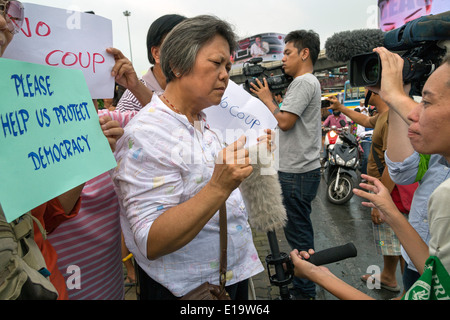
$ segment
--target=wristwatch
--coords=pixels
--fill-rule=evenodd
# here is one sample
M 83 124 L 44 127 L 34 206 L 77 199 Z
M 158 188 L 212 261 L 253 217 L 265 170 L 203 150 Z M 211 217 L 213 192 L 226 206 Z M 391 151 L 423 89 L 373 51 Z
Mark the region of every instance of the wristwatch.
M 273 111 L 273 115 L 276 116 L 279 112 L 280 114 L 280 109 L 278 107 Z

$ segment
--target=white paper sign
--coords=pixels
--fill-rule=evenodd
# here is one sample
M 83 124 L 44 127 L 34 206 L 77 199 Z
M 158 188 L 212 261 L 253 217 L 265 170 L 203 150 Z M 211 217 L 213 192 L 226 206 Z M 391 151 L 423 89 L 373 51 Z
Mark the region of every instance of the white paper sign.
M 20 32 L 14 36 L 13 40 L 2 57 L 28 62 L 64 68 L 79 69 L 83 71 L 88 86 L 93 99 L 114 98 L 114 79 L 111 75 L 111 71 L 114 65 L 114 58 L 106 52 L 106 48 L 112 47 L 113 41 L 111 20 L 91 14 L 27 3 L 24 3 L 25 11 L 25 19 Z
M 228 87 L 222 99 L 220 105 L 211 107 L 204 110 L 208 118 L 208 122 L 211 128 L 220 131 L 224 140 L 228 144 L 234 143 L 244 133 L 247 137 L 247 143 L 250 147 L 255 144 L 258 137 L 265 135 L 264 129 L 275 129 L 277 125 L 276 119 L 266 106 L 258 99 L 254 97 L 242 88 L 232 81 L 229 81 Z

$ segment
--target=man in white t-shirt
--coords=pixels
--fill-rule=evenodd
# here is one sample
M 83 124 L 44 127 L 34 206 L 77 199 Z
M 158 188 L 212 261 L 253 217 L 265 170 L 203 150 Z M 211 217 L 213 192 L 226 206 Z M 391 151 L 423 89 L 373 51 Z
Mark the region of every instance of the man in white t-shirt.
M 314 67 L 320 51 L 320 39 L 318 34 L 313 31 L 300 30 L 289 33 L 285 40 L 286 44 L 282 61 L 285 73 L 294 78 L 285 95 L 282 107 L 279 108 L 271 93 L 266 78 L 263 85 L 258 79 L 258 85 L 253 85 L 252 92 L 256 94 L 274 115 L 278 122 L 279 132 L 279 178 L 283 193 L 288 220 L 285 230 L 286 238 L 293 249 L 307 250 L 314 247 L 314 232 L 310 217 L 312 209 L 310 204 L 316 197 L 321 177 L 320 171 L 321 131 L 321 87 L 317 78 L 313 75 Z M 315 283 L 296 277 L 293 282 L 294 289 L 290 292 L 298 299 L 315 299 Z

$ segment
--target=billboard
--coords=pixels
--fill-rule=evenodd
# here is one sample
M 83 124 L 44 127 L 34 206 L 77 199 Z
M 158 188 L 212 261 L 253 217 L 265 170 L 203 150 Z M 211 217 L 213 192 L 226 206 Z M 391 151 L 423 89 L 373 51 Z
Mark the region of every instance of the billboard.
M 282 59 L 285 45 L 284 40 L 286 35 L 277 33 L 264 33 L 240 40 L 236 49 L 232 57 L 233 68 L 238 68 L 242 67 L 244 63 L 253 58 L 258 57 L 262 57 L 264 61 L 278 61 Z
M 409 22 L 426 15 L 443 13 L 450 10 L 450 1 L 446 0 L 379 0 L 378 3 L 380 15 L 380 29 L 385 32 L 399 28 Z

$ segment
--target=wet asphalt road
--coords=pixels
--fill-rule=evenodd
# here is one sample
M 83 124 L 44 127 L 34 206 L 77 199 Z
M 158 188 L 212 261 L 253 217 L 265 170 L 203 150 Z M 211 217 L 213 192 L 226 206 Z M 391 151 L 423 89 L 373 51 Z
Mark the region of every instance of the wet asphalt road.
M 361 205 L 362 199 L 355 196 L 347 203 L 343 205 L 333 205 L 326 199 L 326 185 L 324 180 L 322 179 L 318 194 L 313 203 L 312 219 L 315 232 L 315 241 L 316 251 L 322 250 L 352 242 L 357 249 L 358 253 L 357 257 L 326 265 L 334 274 L 349 284 L 378 300 L 388 300 L 399 296 L 403 291 L 401 278 L 400 265 L 397 269 L 397 280 L 401 288 L 402 292 L 391 292 L 384 289 L 370 289 L 360 279 L 361 275 L 368 273 L 373 274 L 373 267 L 383 269 L 383 257 L 377 254 L 373 238 L 372 225 L 370 217 L 370 209 Z M 279 288 L 270 284 L 267 273 L 262 273 L 253 278 L 256 299 L 270 300 L 279 298 Z M 266 234 L 254 233 L 254 240 L 263 264 L 270 251 Z M 280 250 L 289 254 L 290 249 L 285 239 L 283 231 L 279 230 L 277 234 Z M 336 298 L 332 295 L 318 286 L 316 300 L 336 300 Z

